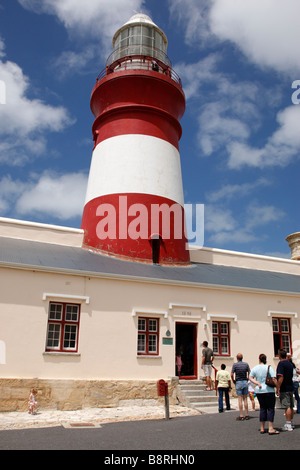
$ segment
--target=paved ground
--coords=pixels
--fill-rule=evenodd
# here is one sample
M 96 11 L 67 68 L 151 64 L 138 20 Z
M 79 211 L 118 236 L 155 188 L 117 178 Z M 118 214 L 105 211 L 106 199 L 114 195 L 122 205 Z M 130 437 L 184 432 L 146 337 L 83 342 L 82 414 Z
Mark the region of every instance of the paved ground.
M 39 414 L 33 416 L 26 413 L 0 413 L 0 450 L 100 450 L 99 458 L 101 463 L 108 463 L 104 460 L 131 455 L 139 458 L 139 466 L 147 464 L 152 455 L 159 450 L 161 455 L 187 455 L 198 465 L 203 457 L 199 450 L 298 450 L 300 446 L 300 415 L 295 415 L 295 430 L 291 432 L 280 432 L 278 436 L 260 435 L 259 411 L 249 413 L 250 419 L 246 421 L 235 421 L 239 414 L 236 399 L 231 399 L 232 411 L 221 413 L 214 407 L 203 408 L 200 412 L 179 406 L 170 406 L 170 419 L 166 421 L 164 406 L 147 406 L 144 402 L 137 406 L 123 406 L 118 408 L 88 409 L 73 411 L 40 410 Z M 282 409 L 276 409 L 274 427 L 280 429 L 285 420 Z
M 84 425 L 96 424 L 129 421 L 156 419 L 165 419 L 165 409 L 164 405 L 150 405 L 145 401 L 141 401 L 129 406 L 124 406 L 116 408 L 88 408 L 81 410 L 73 411 L 39 410 L 38 415 L 31 415 L 25 412 L 4 412 L 0 413 L 0 430 L 53 427 L 59 425 L 67 426 Z M 170 417 L 173 418 L 181 416 L 193 416 L 201 414 L 209 414 L 218 413 L 217 407 L 211 407 L 201 408 L 199 412 L 193 409 L 180 406 L 170 406 Z M 237 400 L 233 398 L 231 403 L 233 410 L 237 410 Z

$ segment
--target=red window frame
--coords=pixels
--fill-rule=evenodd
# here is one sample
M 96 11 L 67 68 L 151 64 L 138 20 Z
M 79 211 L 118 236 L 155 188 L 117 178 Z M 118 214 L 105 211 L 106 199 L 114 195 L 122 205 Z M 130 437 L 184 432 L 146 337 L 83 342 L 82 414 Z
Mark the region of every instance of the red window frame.
M 230 355 L 230 322 L 222 321 L 213 321 L 212 324 L 212 332 L 213 342 L 212 340 L 214 355 L 216 356 L 229 357 Z M 222 353 L 222 339 L 223 339 L 225 338 L 227 339 L 227 343 L 228 351 L 226 354 Z M 223 333 L 222 330 L 222 325 L 226 325 L 227 329 L 227 333 Z M 218 352 L 215 351 L 214 345 L 217 340 L 218 348 Z M 217 333 L 214 333 L 214 325 L 217 325 Z
M 48 322 L 46 345 L 46 352 L 59 352 L 78 353 L 79 323 L 80 325 L 80 309 L 81 305 L 67 302 L 56 302 L 54 301 L 49 303 Z M 73 344 L 75 345 L 71 347 L 66 346 L 66 343 Z
M 155 356 L 159 355 L 159 319 L 155 318 L 139 317 L 138 320 L 138 331 L 137 354 L 140 356 Z M 155 343 L 156 349 L 154 350 L 152 349 L 154 345 L 153 339 L 155 336 Z M 155 324 L 157 328 L 153 329 Z
M 278 351 L 278 349 L 285 349 L 288 354 L 292 354 L 291 329 L 291 325 L 290 318 L 273 317 L 272 320 L 273 339 L 274 351 L 274 356 L 277 357 L 279 356 Z M 283 340 L 284 335 L 288 337 L 289 345 L 289 350 L 287 350 L 286 346 L 283 341 Z M 285 331 L 282 327 L 282 322 L 287 322 L 288 327 L 288 331 Z M 276 321 L 278 328 L 274 329 L 275 323 Z

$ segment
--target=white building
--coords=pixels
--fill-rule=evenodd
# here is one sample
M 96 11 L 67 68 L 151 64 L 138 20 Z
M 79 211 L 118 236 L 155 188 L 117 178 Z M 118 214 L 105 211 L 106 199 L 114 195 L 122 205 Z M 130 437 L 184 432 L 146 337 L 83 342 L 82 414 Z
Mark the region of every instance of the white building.
M 183 363 L 181 378 L 195 380 L 201 376 L 201 344 L 206 340 L 214 348 L 216 369 L 224 362 L 229 370 L 238 352 L 242 352 L 246 361 L 253 366 L 257 363 L 259 353 L 265 353 L 270 364 L 276 368 L 278 348 L 283 347 L 297 358 L 300 354 L 299 298 L 300 294 L 299 233 L 288 237 L 294 259 L 289 260 L 206 248 L 188 249 L 184 232 L 177 236 L 176 229 L 184 227 L 184 207 L 178 142 L 181 134 L 179 120 L 184 110 L 185 102 L 179 77 L 174 72 L 166 55 L 167 40 L 163 32 L 145 15 L 136 15 L 114 35 L 114 51 L 92 93 L 92 108 L 96 118 L 93 128 L 95 144 L 81 230 L 0 218 L 0 411 L 26 409 L 30 388 L 38 388 L 40 406 L 74 410 L 85 406 L 115 406 L 125 399 L 157 399 L 157 381 L 162 378 L 169 382 L 171 400 L 176 400 L 178 378 L 175 362 L 176 353 L 181 352 Z M 169 219 L 170 234 L 166 237 L 160 221 L 154 231 L 149 223 L 149 210 L 154 204 L 169 209 L 178 208 L 179 219 Z M 126 218 L 124 238 L 122 203 L 124 196 L 129 204 L 140 208 L 140 237 L 129 237 L 130 220 Z M 111 224 L 108 216 L 110 207 L 117 217 L 118 226 Z M 114 236 L 101 237 L 100 228 L 107 231 L 111 228 Z M 145 208 L 145 216 L 141 217 L 141 208 Z

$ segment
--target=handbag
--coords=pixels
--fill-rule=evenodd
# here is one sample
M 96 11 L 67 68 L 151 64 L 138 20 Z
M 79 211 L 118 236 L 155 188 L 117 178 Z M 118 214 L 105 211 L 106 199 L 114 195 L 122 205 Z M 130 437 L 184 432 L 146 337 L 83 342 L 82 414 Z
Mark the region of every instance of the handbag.
M 270 366 L 268 366 L 267 374 L 265 382 L 265 384 L 271 387 L 276 387 L 276 385 L 274 379 L 274 378 L 269 376 L 269 370 Z

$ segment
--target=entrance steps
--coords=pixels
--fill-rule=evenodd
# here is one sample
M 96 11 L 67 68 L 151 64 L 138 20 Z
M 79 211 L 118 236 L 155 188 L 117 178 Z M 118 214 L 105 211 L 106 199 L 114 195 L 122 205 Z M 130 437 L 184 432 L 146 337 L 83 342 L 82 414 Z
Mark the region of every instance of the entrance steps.
M 206 384 L 201 380 L 184 380 L 180 379 L 177 389 L 178 389 L 177 397 L 180 403 L 185 406 L 195 409 L 200 410 L 207 407 L 218 407 L 218 397 L 215 390 L 211 391 L 206 391 Z

